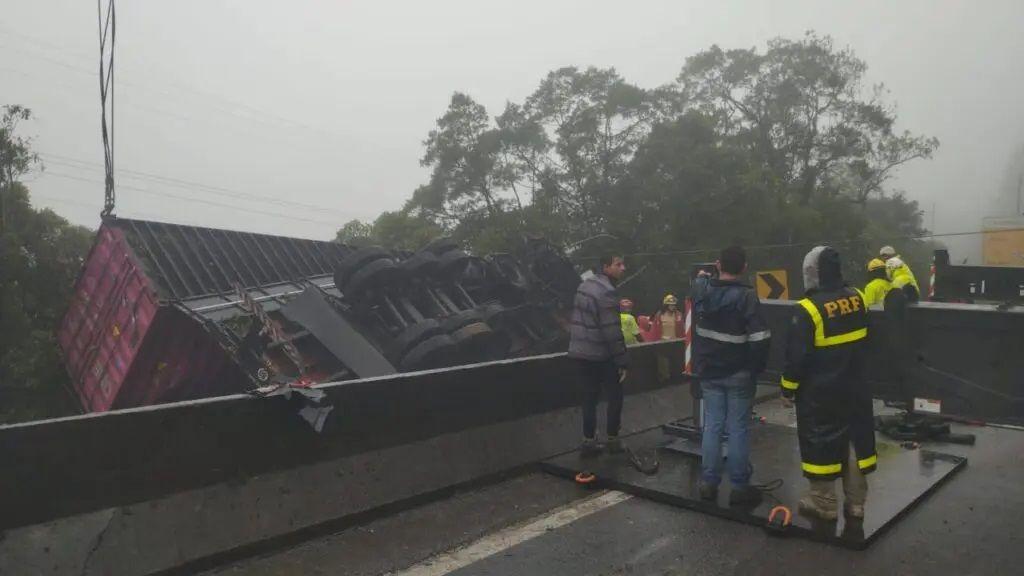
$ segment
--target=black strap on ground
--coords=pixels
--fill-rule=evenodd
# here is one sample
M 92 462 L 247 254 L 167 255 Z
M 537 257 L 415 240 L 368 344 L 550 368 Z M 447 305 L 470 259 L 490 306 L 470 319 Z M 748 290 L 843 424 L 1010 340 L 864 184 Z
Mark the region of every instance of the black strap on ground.
M 918 414 L 905 413 L 895 416 L 875 416 L 875 428 L 886 436 L 894 440 L 901 441 L 926 442 L 930 441 L 969 445 L 974 445 L 976 438 L 974 434 L 953 433 L 948 423 L 939 418 Z
M 660 464 L 655 455 L 639 455 L 630 448 L 625 446 L 624 450 L 630 461 L 635 468 L 642 473 L 648 475 L 653 475 L 658 471 Z

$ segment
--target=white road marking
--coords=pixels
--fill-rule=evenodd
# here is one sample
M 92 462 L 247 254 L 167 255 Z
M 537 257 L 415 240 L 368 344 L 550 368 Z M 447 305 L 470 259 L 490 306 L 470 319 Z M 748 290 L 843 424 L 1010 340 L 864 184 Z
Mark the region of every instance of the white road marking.
M 605 491 L 593 497 L 575 502 L 555 509 L 537 518 L 501 530 L 454 550 L 433 557 L 404 570 L 391 573 L 395 576 L 442 576 L 534 538 L 632 498 L 629 494 L 616 491 Z

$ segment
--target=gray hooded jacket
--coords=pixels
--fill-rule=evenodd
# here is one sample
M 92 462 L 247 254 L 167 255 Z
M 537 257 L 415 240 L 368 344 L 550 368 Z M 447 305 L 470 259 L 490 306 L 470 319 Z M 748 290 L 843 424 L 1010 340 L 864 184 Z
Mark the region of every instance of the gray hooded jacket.
M 582 282 L 576 292 L 571 320 L 568 356 L 572 358 L 596 361 L 612 360 L 619 367 L 624 368 L 628 366 L 628 357 L 622 331 L 617 294 L 609 278 L 602 274 L 596 274 Z

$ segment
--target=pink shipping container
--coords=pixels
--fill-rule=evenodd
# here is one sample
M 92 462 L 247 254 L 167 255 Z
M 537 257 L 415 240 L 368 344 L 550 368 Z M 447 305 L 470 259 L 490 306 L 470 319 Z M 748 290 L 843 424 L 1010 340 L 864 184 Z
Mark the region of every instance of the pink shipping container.
M 242 314 L 236 286 L 241 286 L 267 310 L 280 305 L 281 296 L 302 290 L 300 283 L 312 281 L 325 288 L 333 288 L 330 279 L 334 265 L 349 249 L 341 244 L 134 220 L 112 218 L 103 222 L 77 283 L 67 312 L 58 331 L 58 344 L 84 411 L 100 411 L 244 391 L 250 382 L 229 352 L 230 346 L 217 322 Z

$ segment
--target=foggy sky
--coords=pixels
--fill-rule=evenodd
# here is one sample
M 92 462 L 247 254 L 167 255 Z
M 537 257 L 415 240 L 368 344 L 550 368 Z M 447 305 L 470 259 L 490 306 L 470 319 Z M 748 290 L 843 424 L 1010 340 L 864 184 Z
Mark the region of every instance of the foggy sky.
M 927 227 L 934 220 L 938 233 L 976 230 L 1005 178 L 1010 156 L 1024 141 L 1024 32 L 1024 1 L 706 1 L 460 1 L 400 2 L 179 0 L 156 2 L 118 1 L 116 80 L 116 157 L 119 175 L 118 215 L 324 239 L 350 218 L 373 219 L 380 211 L 397 209 L 428 174 L 419 164 L 423 140 L 455 90 L 466 91 L 497 115 L 508 100 L 521 101 L 548 71 L 565 65 L 614 67 L 629 81 L 648 88 L 674 81 L 686 57 L 717 43 L 724 48 L 762 47 L 773 36 L 797 38 L 810 28 L 852 49 L 869 64 L 868 81 L 886 83 L 900 112 L 897 128 L 939 137 L 942 144 L 934 159 L 905 166 L 894 186 L 921 202 Z M 99 121 L 97 16 L 95 3 L 82 0 L 0 0 L 0 103 L 30 106 L 39 119 L 24 126 L 48 167 L 28 183 L 37 205 L 50 207 L 74 222 L 96 227 L 103 194 Z M 206 191 L 135 178 L 140 172 L 216 187 Z M 976 255 L 975 241 L 954 243 L 954 259 Z M 235 193 L 277 198 L 305 207 L 229 197 Z M 188 201 L 184 197 L 242 207 L 262 214 Z

